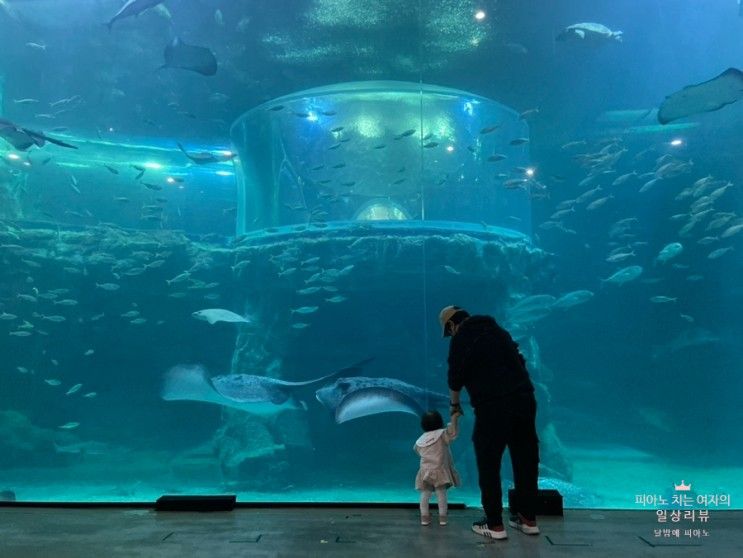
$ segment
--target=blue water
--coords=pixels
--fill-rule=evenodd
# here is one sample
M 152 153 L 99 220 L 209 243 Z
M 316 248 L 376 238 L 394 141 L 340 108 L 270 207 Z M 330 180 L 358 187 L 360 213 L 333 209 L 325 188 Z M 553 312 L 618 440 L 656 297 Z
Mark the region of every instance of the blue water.
M 20 151 L 0 138 L 0 487 L 20 500 L 141 501 L 167 493 L 237 493 L 241 501 L 417 502 L 413 484 L 418 463 L 412 446 L 421 431 L 415 414 L 388 411 L 339 423 L 314 394 L 336 378 L 290 390 L 293 409 L 280 409 L 278 395 L 264 414 L 213 403 L 218 380 L 187 400 L 163 400 L 163 381 L 173 366 L 201 364 L 209 377 L 243 373 L 296 382 L 316 379 L 373 356 L 363 368 L 341 374 L 400 380 L 431 392 L 419 404 L 430 407 L 434 392 L 446 394 L 447 341 L 441 338 L 436 314 L 448 303 L 495 316 L 519 341 L 537 389 L 541 458 L 540 487 L 560 489 L 567 507 L 652 509 L 638 495 L 674 496 L 681 481 L 692 484 L 691 496 L 728 495 L 730 501 L 708 509 L 739 508 L 743 496 L 741 448 L 741 239 L 740 103 L 659 126 L 655 110 L 667 94 L 713 78 L 743 58 L 736 2 L 557 2 L 549 11 L 519 3 L 344 1 L 174 3 L 116 23 L 110 33 L 103 25 L 120 7 L 118 2 L 78 2 L 74 11 L 50 0 L 6 1 L 0 9 L 0 118 L 78 146 L 77 151 L 52 145 Z M 220 65 L 216 76 L 160 67 L 166 42 L 174 36 L 212 50 Z M 471 442 L 472 412 L 468 407 L 452 453 L 464 484 L 449 499 L 477 506 L 479 495 Z M 565 43 L 553 40 L 566 25 L 589 21 L 623 31 L 623 42 Z M 192 313 L 214 307 L 250 317 L 250 325 L 197 320 Z M 627 266 L 642 266 L 641 276 L 622 284 L 606 279 Z M 680 243 L 683 251 L 665 263 L 657 255 L 670 243 Z M 560 298 L 576 291 L 591 291 L 580 303 Z M 512 478 L 507 456 L 502 471 L 506 487 Z M 223 159 L 199 165 L 205 153 Z

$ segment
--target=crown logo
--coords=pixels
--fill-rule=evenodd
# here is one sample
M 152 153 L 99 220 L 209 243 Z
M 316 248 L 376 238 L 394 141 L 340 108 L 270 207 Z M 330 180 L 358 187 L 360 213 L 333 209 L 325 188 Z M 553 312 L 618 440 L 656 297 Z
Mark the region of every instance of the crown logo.
M 676 491 L 690 491 L 691 489 L 691 484 L 686 485 L 683 479 L 682 480 L 680 485 L 675 485 L 674 483 L 674 487 Z

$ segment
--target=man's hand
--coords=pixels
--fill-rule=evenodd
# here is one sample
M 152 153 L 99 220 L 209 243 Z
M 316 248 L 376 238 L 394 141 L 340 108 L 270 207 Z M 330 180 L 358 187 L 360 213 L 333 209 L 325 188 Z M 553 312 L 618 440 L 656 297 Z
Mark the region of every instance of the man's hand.
M 463 415 L 463 410 L 461 406 L 460 399 L 460 391 L 455 391 L 450 389 L 449 394 L 450 392 L 450 416 L 454 416 L 454 414 L 458 414 Z

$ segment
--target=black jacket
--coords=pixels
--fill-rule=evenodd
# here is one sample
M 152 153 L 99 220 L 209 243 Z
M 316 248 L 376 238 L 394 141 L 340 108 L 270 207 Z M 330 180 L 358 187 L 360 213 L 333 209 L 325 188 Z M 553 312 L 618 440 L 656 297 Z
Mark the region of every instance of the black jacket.
M 466 388 L 472 405 L 475 409 L 493 402 L 502 402 L 504 398 L 522 392 L 534 392 L 524 360 L 510 334 L 504 329 L 490 316 L 471 316 L 461 324 L 456 334 L 451 338 L 448 360 L 448 384 L 450 389 L 457 391 Z

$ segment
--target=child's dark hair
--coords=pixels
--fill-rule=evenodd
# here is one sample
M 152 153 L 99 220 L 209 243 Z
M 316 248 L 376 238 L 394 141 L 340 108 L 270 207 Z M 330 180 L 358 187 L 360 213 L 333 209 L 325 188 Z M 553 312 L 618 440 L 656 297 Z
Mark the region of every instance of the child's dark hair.
M 428 432 L 444 428 L 444 424 L 443 419 L 440 413 L 434 409 L 423 414 L 421 418 L 421 426 L 424 432 Z

